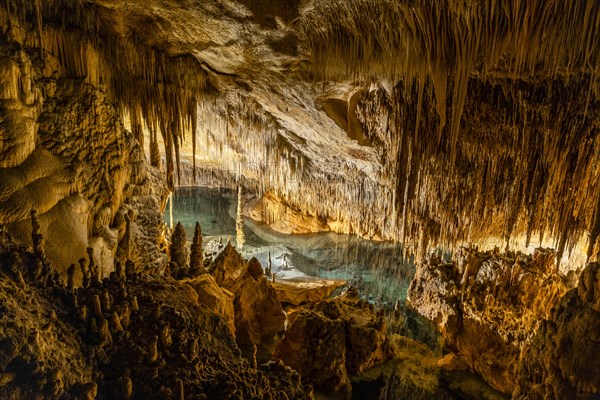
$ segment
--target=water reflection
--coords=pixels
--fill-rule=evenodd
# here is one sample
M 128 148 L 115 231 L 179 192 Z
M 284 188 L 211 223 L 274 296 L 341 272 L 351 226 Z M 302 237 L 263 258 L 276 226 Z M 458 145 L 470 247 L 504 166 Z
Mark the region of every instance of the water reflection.
M 252 221 L 247 218 L 243 218 L 243 228 L 235 223 L 241 221 L 238 210 L 238 192 L 205 188 L 181 188 L 176 190 L 173 200 L 173 217 L 175 221 L 181 221 L 185 228 L 189 241 L 192 237 L 196 220 L 201 224 L 205 243 L 220 237 L 238 245 L 236 237 L 244 237 L 242 255 L 247 258 L 256 257 L 265 268 L 271 256 L 273 271 L 279 279 L 284 279 L 307 276 L 348 280 L 352 284 L 357 286 L 362 297 L 374 303 L 391 308 L 399 299 L 402 303 L 414 273 L 414 264 L 403 262 L 402 252 L 399 245 L 387 242 L 373 242 L 361 239 L 355 236 L 327 233 L 292 235 L 281 234 L 272 230 L 264 224 Z M 168 222 L 169 216 L 166 212 L 164 220 Z

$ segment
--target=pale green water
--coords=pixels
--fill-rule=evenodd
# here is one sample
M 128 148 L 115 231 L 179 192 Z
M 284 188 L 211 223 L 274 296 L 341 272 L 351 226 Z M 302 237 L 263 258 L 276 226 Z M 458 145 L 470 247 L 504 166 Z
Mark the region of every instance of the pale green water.
M 353 236 L 329 233 L 286 235 L 274 231 L 264 224 L 250 221 L 246 218 L 244 222 L 244 233 L 246 239 L 242 253 L 245 258 L 256 257 L 266 268 L 269 252 L 271 253 L 273 270 L 282 279 L 306 275 L 315 277 L 343 279 L 358 287 L 360 295 L 374 303 L 390 307 L 398 300 L 403 301 L 414 274 L 414 267 L 408 263 L 404 263 L 400 246 L 390 242 L 373 242 Z M 236 232 L 235 209 L 238 195 L 228 190 L 220 190 L 204 188 L 180 188 L 175 192 L 173 204 L 173 219 L 184 224 L 189 241 L 193 236 L 193 232 L 196 221 L 201 223 L 205 245 L 211 239 L 222 237 L 225 243 L 229 238 L 235 244 Z M 169 223 L 169 212 L 167 207 L 165 222 Z M 287 269 L 282 268 L 287 263 Z

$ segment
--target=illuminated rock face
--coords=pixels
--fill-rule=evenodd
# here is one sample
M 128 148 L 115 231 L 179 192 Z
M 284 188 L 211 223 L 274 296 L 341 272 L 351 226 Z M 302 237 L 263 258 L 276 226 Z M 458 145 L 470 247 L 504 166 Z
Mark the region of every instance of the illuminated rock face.
M 300 2 L 206 1 L 6 0 L 0 10 L 0 219 L 20 242 L 29 242 L 30 209 L 38 210 L 40 230 L 47 238 L 46 254 L 60 273 L 92 247 L 102 276 L 110 274 L 113 261 L 134 260 L 143 272 L 162 273 L 166 260 L 158 245 L 163 235 L 159 211 L 166 190 L 158 171 L 144 165 L 145 151 L 158 166 L 157 145 L 162 144 L 166 186 L 172 189 L 179 178 L 193 183 L 196 175 L 256 192 L 263 200 L 262 219 L 292 233 L 302 223 L 302 231 L 329 230 L 397 240 L 422 259 L 432 247 L 456 248 L 458 244 L 499 238 L 503 247 L 511 247 L 515 238 L 552 240 L 559 260 L 589 233 L 588 258 L 600 250 L 600 131 L 599 127 L 600 3 L 593 0 L 501 1 L 409 0 L 309 0 Z M 520 344 L 532 340 L 531 359 L 545 358 L 541 369 L 524 364 L 518 377 L 522 393 L 561 396 L 592 394 L 599 388 L 573 354 L 594 354 L 594 335 L 571 320 L 595 326 L 592 284 L 556 303 L 564 290 L 548 260 L 527 259 L 523 262 L 545 267 L 534 275 L 515 259 L 501 261 L 497 256 L 450 266 L 422 263 L 411 299 L 422 313 L 439 322 L 460 357 L 494 386 L 506 392 L 518 381 L 514 366 Z M 237 311 L 250 344 L 264 337 L 249 304 L 267 304 L 274 318 L 266 324 L 269 335 L 282 327 L 280 309 L 263 277 L 244 262 L 232 271 L 215 273 L 215 281 L 238 291 Z M 338 388 L 346 388 L 348 362 L 329 358 L 329 370 Z M 556 313 L 533 340 L 526 333 L 540 315 L 550 317 L 550 304 L 559 304 Z M 90 328 L 108 345 L 107 316 Z M 72 377 L 51 376 L 53 393 Z M 338 333 L 340 322 L 317 320 Z M 516 319 L 510 314 L 525 308 L 532 313 Z M 122 377 L 119 386 L 131 389 L 131 377 Z M 539 282 L 540 277 L 549 278 L 550 292 Z M 157 292 L 175 291 L 159 282 Z M 242 286 L 259 287 L 260 297 Z M 592 282 L 588 269 L 583 282 Z M 584 311 L 572 311 L 573 302 Z
M 592 263 L 585 268 L 580 277 L 578 287 L 570 291 L 560 299 L 550 314 L 547 321 L 543 321 L 540 328 L 524 354 L 518 368 L 519 389 L 515 393 L 515 397 L 521 399 L 565 398 L 576 399 L 589 399 L 597 397 L 600 392 L 600 378 L 597 373 L 600 363 L 598 356 L 600 352 L 600 341 L 598 335 L 600 331 L 600 264 Z
M 378 314 L 371 305 L 358 299 L 354 288 L 350 288 L 347 292 L 333 299 L 316 302 L 299 312 L 281 340 L 278 344 L 273 357 L 282 360 L 300 373 L 306 381 L 325 391 L 348 391 L 352 389 L 349 378 L 391 358 L 391 349 L 387 336 L 383 316 Z
M 284 330 L 285 316 L 284 312 L 275 290 L 264 276 L 262 267 L 255 257 L 246 262 L 229 242 L 225 247 L 215 258 L 208 269 L 220 286 L 234 295 L 233 305 L 235 316 L 235 325 L 236 339 L 240 344 L 245 346 L 259 344 Z
M 311 389 L 302 387 L 299 374 L 280 364 L 272 363 L 253 368 L 242 358 L 225 321 L 199 302 L 197 292 L 188 285 L 167 277 L 145 275 L 142 279 L 137 273 L 112 273 L 110 278 L 101 282 L 93 278 L 77 289 L 65 287 L 49 275 L 35 274 L 31 262 L 37 256 L 16 245 L 4 229 L 0 229 L 0 298 L 6 311 L 0 317 L 0 368 L 2 372 L 0 395 L 3 399 L 41 398 L 107 399 L 142 398 L 149 399 L 180 398 L 227 398 L 237 392 L 241 398 L 269 398 L 312 399 Z
M 32 66 L 35 61 L 23 49 L 6 55 L 2 65 L 11 67 L 2 76 L 6 84 L 4 106 L 13 108 L 2 114 L 8 118 L 3 125 L 2 174 L 0 219 L 19 242 L 30 243 L 30 225 L 29 214 L 32 209 L 38 211 L 42 234 L 47 238 L 46 254 L 59 272 L 65 273 L 68 266 L 86 254 L 86 247 L 92 247 L 104 277 L 114 269 L 114 259 L 124 262 L 127 258 L 138 261 L 140 254 L 144 262 L 159 256 L 154 251 L 139 252 L 143 244 L 132 227 L 126 238 L 123 214 L 129 214 L 133 197 L 150 196 L 150 176 L 144 163 L 143 151 L 131 134 L 125 131 L 116 110 L 101 90 L 80 80 L 60 80 L 53 72 L 41 71 Z M 130 224 L 138 224 L 137 213 L 131 213 Z M 57 61 L 49 57 L 47 65 Z M 151 237 L 149 241 L 156 242 L 157 237 Z M 157 184 L 156 189 L 160 190 L 163 185 Z M 13 47 L 20 48 L 18 44 L 12 43 Z
M 375 238 L 398 239 L 421 256 L 433 245 L 452 247 L 465 241 L 482 243 L 491 236 L 510 244 L 514 237 L 551 239 L 560 256 L 590 232 L 589 253 L 600 231 L 598 153 L 598 34 L 599 5 L 591 0 L 575 4 L 553 0 L 546 6 L 512 0 L 479 2 L 362 0 L 354 2 L 311 0 L 272 8 L 249 1 L 187 5 L 174 0 L 126 3 L 11 0 L 0 16 L 8 40 L 45 57 L 35 62 L 44 77 L 79 79 L 103 89 L 140 143 L 156 152 L 156 142 L 162 142 L 168 184 L 172 187 L 179 178 L 192 183 L 195 177 L 244 175 L 243 183 L 260 194 L 271 191 L 296 213 L 327 221 L 329 229 Z M 27 65 L 6 64 L 3 79 L 13 79 L 3 97 L 12 99 L 9 125 L 29 121 L 19 147 L 10 157 L 21 160 L 32 151 L 33 124 L 40 102 L 51 90 L 39 95 Z M 179 166 L 179 160 L 191 164 L 191 178 Z M 328 81 L 315 86 L 314 77 Z
M 567 290 L 563 277 L 557 273 L 554 251 L 539 249 L 531 256 L 513 254 L 501 256 L 492 252 L 483 253 L 465 249 L 454 263 L 445 263 L 433 258 L 417 266 L 417 271 L 408 293 L 409 304 L 421 314 L 437 324 L 446 342 L 468 366 L 479 374 L 494 388 L 508 394 L 512 393 L 517 383 L 517 365 L 521 357 L 521 350 L 530 345 L 542 321 L 552 315 L 552 309 Z

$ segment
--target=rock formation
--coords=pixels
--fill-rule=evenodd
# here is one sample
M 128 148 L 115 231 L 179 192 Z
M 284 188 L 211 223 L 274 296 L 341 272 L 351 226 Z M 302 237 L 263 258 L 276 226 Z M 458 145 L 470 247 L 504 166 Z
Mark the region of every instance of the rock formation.
M 236 331 L 236 338 L 239 343 L 246 344 L 258 344 L 265 340 L 273 337 L 284 330 L 285 316 L 280 302 L 275 291 L 268 280 L 264 277 L 262 268 L 257 259 L 253 258 L 247 262 L 244 271 L 228 289 L 235 294 L 234 304 Z
M 300 311 L 276 348 L 273 357 L 279 359 L 299 372 L 304 379 L 322 390 L 330 392 L 350 391 L 351 387 L 349 378 L 390 358 L 391 354 L 383 316 L 375 312 L 372 306 L 358 299 L 354 288 L 351 288 L 342 295 L 331 300 L 325 300 L 311 305 Z
M 197 221 L 196 225 L 190 251 L 190 275 L 195 276 L 206 272 L 204 265 L 203 253 L 202 242 L 202 233 L 200 224 Z
M 600 363 L 600 343 L 598 336 L 600 329 L 600 264 L 591 262 L 582 272 L 577 288 L 571 290 L 557 302 L 546 320 L 542 322 L 540 327 L 522 356 L 518 368 L 518 387 L 513 394 L 516 399 L 589 399 L 598 398 L 600 391 L 600 378 L 597 373 Z
M 254 369 L 242 358 L 224 321 L 205 307 L 198 305 L 196 291 L 170 278 L 155 277 L 135 273 L 120 277 L 115 273 L 101 281 L 93 280 L 85 287 L 74 290 L 32 274 L 35 255 L 14 243 L 4 227 L 0 225 L 0 293 L 5 308 L 0 325 L 2 345 L 0 349 L 1 398 L 141 398 L 158 399 L 177 395 L 192 398 L 261 398 L 265 397 L 298 399 L 312 398 L 310 390 L 302 386 L 298 374 L 282 365 L 273 363 Z
M 225 1 L 127 0 L 5 0 L 0 7 L 0 293 L 3 300 L 0 316 L 0 396 L 8 398 L 198 398 L 311 397 L 296 373 L 276 362 L 255 368 L 241 359 L 230 330 L 232 311 L 237 340 L 258 352 L 257 343 L 283 331 L 285 317 L 275 291 L 255 259 L 247 262 L 230 245 L 209 247 L 209 275 L 204 277 L 201 232 L 197 229 L 189 261 L 182 226 L 175 228 L 169 251 L 162 216 L 166 196 L 180 182 L 208 181 L 218 186 L 238 187 L 238 246 L 244 245 L 243 193 L 253 193 L 256 203 L 246 211 L 284 232 L 334 231 L 399 242 L 406 257 L 414 256 L 418 269 L 410 293 L 411 306 L 436 323 L 456 357 L 500 391 L 525 398 L 597 398 L 596 361 L 597 265 L 589 264 L 576 290 L 564 294 L 582 266 L 600 254 L 600 2 L 593 0 L 355 0 Z M 350 377 L 388 357 L 382 318 L 354 298 L 314 303 L 297 314 L 277 352 L 319 387 L 348 390 Z M 433 248 L 455 253 L 462 243 L 504 250 L 487 252 L 463 251 L 452 263 L 425 257 Z M 392 397 L 405 382 L 389 373 L 388 392 Z M 526 256 L 515 251 L 531 245 L 556 248 Z M 457 368 L 448 359 L 444 368 Z
M 189 251 L 187 247 L 186 234 L 182 224 L 178 221 L 171 236 L 170 254 L 171 262 L 171 273 L 176 277 L 181 279 L 187 275 L 189 267 Z
M 234 302 L 235 295 L 228 290 L 219 286 L 211 274 L 204 274 L 190 279 L 184 279 L 182 282 L 192 287 L 198 295 L 198 302 L 204 305 L 221 317 L 226 321 L 231 332 L 235 335 L 235 325 Z
M 237 279 L 242 275 L 246 266 L 246 262 L 239 253 L 234 248 L 231 243 L 227 243 L 223 249 L 214 258 L 208 269 L 208 270 L 214 277 L 219 286 L 226 288 L 232 287 Z
M 274 289 L 264 275 L 262 267 L 258 261 L 254 258 L 246 262 L 229 242 L 224 248 L 214 259 L 209 267 L 209 271 L 221 287 L 234 294 L 234 303 L 236 340 L 242 345 L 256 345 L 276 335 L 284 330 L 285 315 L 283 309 Z
M 308 280 L 300 279 L 287 279 L 284 281 L 275 281 L 270 284 L 275 290 L 278 298 L 282 304 L 294 306 L 320 301 L 328 298 L 335 290 L 344 286 L 348 282 L 340 280 L 328 280 L 320 279 Z
M 504 393 L 511 394 L 517 383 L 516 367 L 522 351 L 531 341 L 543 320 L 548 318 L 553 307 L 567 290 L 564 278 L 559 275 L 556 268 L 554 252 L 538 248 L 531 257 L 520 253 L 501 255 L 497 250 L 481 253 L 473 249 L 462 248 L 460 255 L 455 262 L 445 263 L 434 257 L 418 265 L 416 275 L 409 290 L 409 302 L 417 311 L 437 324 L 447 345 L 456 351 L 459 358 L 480 375 L 493 387 Z

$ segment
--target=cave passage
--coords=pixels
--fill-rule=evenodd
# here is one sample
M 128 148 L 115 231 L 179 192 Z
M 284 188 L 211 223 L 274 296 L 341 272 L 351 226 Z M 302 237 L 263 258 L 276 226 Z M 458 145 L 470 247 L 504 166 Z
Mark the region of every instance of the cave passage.
M 401 247 L 398 243 L 370 241 L 353 235 L 332 233 L 286 234 L 274 231 L 266 224 L 244 217 L 244 232 L 245 242 L 240 252 L 244 258 L 257 258 L 265 269 L 268 265 L 269 253 L 277 280 L 320 278 L 346 280 L 348 284 L 357 287 L 360 297 L 380 307 L 392 308 L 397 302 L 404 302 L 410 283 L 414 276 L 414 263 L 404 259 Z M 234 190 L 201 187 L 184 187 L 176 189 L 173 198 L 173 221 L 183 223 L 189 241 L 193 237 L 195 223 L 200 222 L 204 238 L 202 242 L 207 243 L 211 240 L 236 243 L 236 227 L 235 212 L 237 196 Z M 170 224 L 170 214 L 168 206 L 163 216 L 165 223 Z

